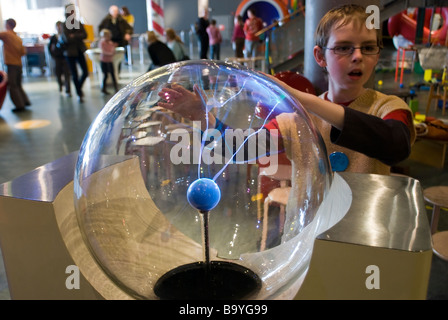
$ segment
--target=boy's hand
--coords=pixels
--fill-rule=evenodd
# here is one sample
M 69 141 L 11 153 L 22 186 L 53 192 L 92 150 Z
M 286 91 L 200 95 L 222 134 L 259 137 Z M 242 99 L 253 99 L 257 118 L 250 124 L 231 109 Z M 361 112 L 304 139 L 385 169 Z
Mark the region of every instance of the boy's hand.
M 198 87 L 195 84 L 194 88 L 194 92 L 189 91 L 182 86 L 177 84 L 173 84 L 169 87 L 166 87 L 161 90 L 158 95 L 167 102 L 159 102 L 158 104 L 159 106 L 170 110 L 179 114 L 185 118 L 192 120 L 198 120 L 205 111 L 199 91 Z
M 162 89 L 158 95 L 165 101 L 159 101 L 158 105 L 179 114 L 179 115 L 192 121 L 201 121 L 204 126 L 213 127 L 215 122 L 215 119 L 213 115 L 207 111 L 206 104 L 206 95 L 201 90 L 198 85 L 193 85 L 193 92 L 186 89 L 182 86 L 177 84 L 171 84 L 170 86 Z

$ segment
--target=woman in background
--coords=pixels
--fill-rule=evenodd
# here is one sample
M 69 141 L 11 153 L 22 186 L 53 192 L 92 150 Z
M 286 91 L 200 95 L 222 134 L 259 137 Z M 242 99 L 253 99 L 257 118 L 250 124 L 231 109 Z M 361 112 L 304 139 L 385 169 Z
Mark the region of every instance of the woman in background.
M 167 28 L 169 29 L 166 29 L 165 33 L 167 40 L 167 45 L 171 50 L 173 53 L 175 57 L 176 61 L 180 61 L 187 60 L 187 56 L 184 51 L 183 44 L 182 40 L 180 38 L 172 28 Z
M 135 19 L 133 15 L 130 12 L 126 6 L 123 6 L 121 9 L 121 15 L 131 27 L 134 27 Z
M 239 58 L 243 58 L 244 56 L 244 51 L 243 53 L 244 47 L 245 37 L 244 28 L 244 24 L 242 16 L 238 15 L 234 17 L 234 28 L 231 40 L 235 55 L 235 57 Z
M 152 70 L 170 63 L 176 62 L 176 58 L 170 48 L 164 43 L 159 40 L 156 35 L 153 31 L 148 31 L 147 33 L 148 49 L 147 47 L 148 53 L 152 61 L 152 63 L 149 68 L 148 71 Z

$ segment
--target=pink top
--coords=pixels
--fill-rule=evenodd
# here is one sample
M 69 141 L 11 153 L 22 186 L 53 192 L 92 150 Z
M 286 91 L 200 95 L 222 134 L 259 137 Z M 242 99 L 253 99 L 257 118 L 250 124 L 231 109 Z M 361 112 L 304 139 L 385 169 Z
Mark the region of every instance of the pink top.
M 209 36 L 209 44 L 212 45 L 216 44 L 221 43 L 222 40 L 220 31 L 219 30 L 216 26 L 210 25 L 206 30 Z
M 113 62 L 113 57 L 115 53 L 115 48 L 118 45 L 110 40 L 101 39 L 100 42 L 100 46 L 101 52 L 100 61 L 103 62 Z
M 233 33 L 232 37 L 232 41 L 235 42 L 236 39 L 239 38 L 245 38 L 245 34 L 243 28 L 244 27 L 239 24 L 235 24 Z

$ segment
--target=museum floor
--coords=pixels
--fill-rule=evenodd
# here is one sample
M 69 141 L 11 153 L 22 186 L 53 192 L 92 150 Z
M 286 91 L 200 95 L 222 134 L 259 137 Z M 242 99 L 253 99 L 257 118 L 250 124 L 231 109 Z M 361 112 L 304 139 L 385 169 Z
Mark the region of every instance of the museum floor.
M 18 113 L 11 112 L 13 105 L 8 95 L 0 112 L 0 184 L 9 181 L 42 165 L 57 159 L 79 149 L 82 140 L 90 124 L 111 96 L 104 96 L 100 91 L 100 82 L 96 74 L 91 74 L 84 85 L 85 103 L 78 102 L 76 95 L 70 97 L 60 94 L 54 77 L 41 75 L 39 70 L 34 70 L 31 74 L 24 78 L 24 88 L 33 104 L 26 112 Z M 379 66 L 380 70 L 376 74 L 376 81 L 383 80 L 382 90 L 390 92 L 395 91 L 409 92 L 409 85 L 422 81 L 423 75 L 409 72 L 404 73 L 404 88 L 400 89 L 394 78 L 395 57 L 396 51 L 390 50 L 382 53 Z M 419 180 L 423 188 L 436 185 L 448 185 L 448 167 L 445 161 L 445 168 L 437 168 L 419 163 L 411 160 L 407 160 L 399 165 L 400 172 Z M 427 299 L 448 299 L 448 262 L 441 259 L 434 255 L 433 258 Z M 136 58 L 133 66 L 127 66 L 123 65 L 119 80 L 120 88 L 138 76 L 146 71 L 148 64 L 140 64 Z M 3 262 L 0 255 L 0 300 L 10 299 Z M 419 103 L 419 111 L 424 113 L 429 92 L 422 87 L 416 92 Z M 448 212 L 442 210 L 439 225 L 439 230 L 448 230 Z M 222 57 L 231 56 L 230 46 L 222 48 Z M 441 109 L 432 109 L 430 115 L 441 118 Z M 429 217 L 432 208 L 427 207 Z M 448 120 L 448 111 L 444 118 Z

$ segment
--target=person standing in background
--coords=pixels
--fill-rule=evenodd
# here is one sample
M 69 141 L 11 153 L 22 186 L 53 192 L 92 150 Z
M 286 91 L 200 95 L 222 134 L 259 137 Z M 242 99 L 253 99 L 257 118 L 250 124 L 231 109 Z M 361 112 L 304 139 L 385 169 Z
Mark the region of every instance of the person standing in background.
M 131 36 L 133 32 L 133 27 L 129 25 L 123 17 L 119 14 L 119 10 L 116 5 L 112 5 L 109 9 L 109 14 L 106 15 L 99 25 L 99 32 L 104 29 L 109 29 L 112 35 L 111 40 L 116 43 L 118 47 L 125 47 L 131 39 Z
M 88 76 L 88 71 L 87 64 L 84 53 L 87 49 L 84 41 L 87 37 L 87 33 L 82 23 L 74 18 L 75 16 L 75 6 L 72 4 L 68 4 L 65 12 L 66 20 L 63 24 L 63 32 L 58 40 L 60 44 L 60 46 L 64 48 L 64 55 L 67 60 L 78 97 L 79 102 L 83 102 L 84 95 L 82 89 L 84 83 Z M 83 73 L 79 79 L 78 75 L 78 70 L 77 65 L 79 65 Z
M 68 97 L 71 97 L 70 73 L 70 69 L 67 62 L 66 58 L 64 56 L 64 49 L 58 39 L 62 36 L 63 30 L 63 24 L 60 20 L 56 24 L 57 33 L 52 36 L 49 43 L 48 47 L 50 54 L 54 60 L 55 64 L 55 73 L 59 88 L 60 93 L 65 85 L 65 92 Z
M 130 43 L 132 36 L 133 32 L 133 28 L 120 14 L 119 8 L 115 5 L 111 5 L 109 9 L 109 13 L 106 15 L 99 25 L 98 30 L 100 32 L 104 29 L 109 29 L 112 35 L 111 40 L 118 45 L 117 46 L 125 49 L 125 56 L 127 61 L 127 53 L 126 46 Z M 119 64 L 118 72 L 121 70 L 121 64 Z
M 208 52 L 209 48 L 209 38 L 208 34 L 206 30 L 209 25 L 208 14 L 208 9 L 206 8 L 204 9 L 203 10 L 203 16 L 198 19 L 195 26 L 196 34 L 198 38 L 199 44 L 199 58 L 202 59 L 207 59 Z
M 253 8 L 249 8 L 247 12 L 248 16 L 248 20 L 247 18 L 244 25 L 245 41 L 245 57 L 248 58 L 252 57 L 256 57 L 259 43 L 260 39 L 256 34 L 263 28 L 263 21 L 257 16 L 255 11 Z
M 213 59 L 220 60 L 220 45 L 222 41 L 222 37 L 219 29 L 216 25 L 216 20 L 212 19 L 209 26 L 206 30 L 208 34 L 209 38 L 210 50 L 210 59 Z
M 6 64 L 8 77 L 8 81 L 10 97 L 16 108 L 11 111 L 16 112 L 26 111 L 25 107 L 31 105 L 29 99 L 22 86 L 22 62 L 21 57 L 25 55 L 26 51 L 22 43 L 22 39 L 13 31 L 16 26 L 16 21 L 13 19 L 7 19 L 5 23 L 6 31 L 0 33 L 0 40 L 3 41 L 3 45 L 4 63 Z
M 129 9 L 125 6 L 123 6 L 120 11 L 121 16 L 122 16 L 127 23 L 133 28 L 134 28 L 135 19 L 133 15 L 130 13 Z M 129 60 L 130 60 L 128 56 L 129 54 L 128 50 L 125 50 L 125 60 L 128 64 L 129 65 L 130 64 Z M 132 45 L 131 42 L 131 40 L 129 40 L 128 43 L 128 48 Z
M 134 16 L 130 13 L 129 9 L 125 6 L 124 5 L 121 9 L 121 15 L 132 28 L 134 27 L 135 20 Z
M 239 58 L 243 58 L 244 56 L 243 50 L 244 48 L 245 37 L 244 28 L 244 24 L 242 16 L 238 15 L 234 17 L 234 28 L 231 41 L 232 41 L 232 45 L 235 55 L 235 57 Z

